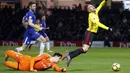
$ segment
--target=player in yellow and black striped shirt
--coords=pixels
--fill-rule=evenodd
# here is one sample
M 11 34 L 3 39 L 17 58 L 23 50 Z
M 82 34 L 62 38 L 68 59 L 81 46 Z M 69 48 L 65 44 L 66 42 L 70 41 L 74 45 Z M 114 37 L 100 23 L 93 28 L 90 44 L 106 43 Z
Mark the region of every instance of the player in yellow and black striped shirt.
M 86 31 L 85 34 L 85 38 L 83 42 L 83 47 L 70 52 L 68 52 L 64 55 L 63 59 L 66 58 L 67 58 L 67 65 L 68 67 L 72 59 L 83 53 L 86 53 L 91 46 L 93 39 L 94 34 L 97 33 L 99 27 L 105 29 L 105 30 L 109 30 L 112 31 L 112 28 L 110 28 L 106 26 L 101 23 L 100 24 L 98 13 L 103 6 L 106 2 L 106 0 L 103 0 L 100 5 L 96 8 L 92 5 L 89 4 L 87 7 L 87 9 L 89 13 L 88 22 L 89 26 Z

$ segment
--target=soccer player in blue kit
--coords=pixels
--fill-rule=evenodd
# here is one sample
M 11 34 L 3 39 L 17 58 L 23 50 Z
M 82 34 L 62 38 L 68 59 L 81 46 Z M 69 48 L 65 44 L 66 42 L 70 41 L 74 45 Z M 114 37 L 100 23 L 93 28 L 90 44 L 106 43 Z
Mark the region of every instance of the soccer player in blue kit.
M 45 19 L 46 21 L 45 15 L 40 16 L 42 15 L 40 15 L 37 19 L 36 22 L 35 26 L 36 25 L 40 27 L 43 27 L 43 29 L 44 30 L 40 31 L 36 29 L 34 30 L 37 32 L 41 35 L 46 39 L 46 42 L 42 43 L 39 43 L 44 45 L 42 49 L 41 47 L 40 50 L 39 54 L 42 54 L 44 50 L 46 44 L 47 52 L 49 53 L 54 52 L 50 50 L 50 40 L 45 31 L 50 28 L 48 27 L 47 27 L 46 23 Z M 32 41 L 28 49 L 30 50 L 32 45 L 36 43 L 36 41 Z
M 46 44 L 46 46 L 48 53 L 52 52 L 54 52 L 50 50 L 50 40 L 46 33 L 44 32 L 47 30 L 43 29 L 45 30 L 39 31 L 39 35 L 40 34 L 46 39 L 46 43 L 44 43 L 44 46 Z M 49 29 L 49 27 L 47 27 L 46 23 L 46 19 L 45 15 L 41 17 L 40 22 L 40 26 L 44 28 Z M 44 48 L 42 48 L 41 51 L 44 51 Z
M 27 24 L 26 32 L 24 33 L 24 37 L 22 46 L 15 49 L 14 50 L 18 52 L 22 51 L 26 48 L 28 47 L 28 44 L 29 46 L 32 40 L 36 41 L 36 40 L 41 43 L 45 42 L 46 40 L 43 36 L 38 33 L 36 33 L 34 29 L 36 28 L 37 29 L 40 31 L 44 30 L 43 29 L 43 27 L 38 27 L 35 25 L 36 21 L 36 15 L 35 17 L 34 13 L 36 10 L 36 4 L 32 2 L 31 1 L 28 5 L 29 10 L 24 17 L 24 19 Z M 43 48 L 44 45 L 42 44 L 40 44 L 40 48 Z

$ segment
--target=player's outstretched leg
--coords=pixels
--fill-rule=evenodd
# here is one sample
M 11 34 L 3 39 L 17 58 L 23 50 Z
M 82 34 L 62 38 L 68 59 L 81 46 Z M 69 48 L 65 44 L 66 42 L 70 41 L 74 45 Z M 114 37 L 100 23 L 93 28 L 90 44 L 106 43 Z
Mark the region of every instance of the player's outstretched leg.
M 18 69 L 18 63 L 16 62 L 6 61 L 5 60 L 4 65 L 10 68 L 17 69 Z
M 63 61 L 65 57 L 67 61 L 66 60 L 67 67 L 68 67 L 72 59 L 70 57 L 68 49 L 64 55 L 63 55 L 62 59 Z
M 24 44 L 23 43 L 21 47 L 14 48 L 16 49 L 12 50 L 18 53 L 25 50 L 26 47 L 27 49 L 28 45 Z
M 19 61 L 19 60 L 18 56 L 21 55 L 23 55 L 12 50 L 7 50 L 5 53 L 5 61 L 7 61 L 9 57 L 15 59 L 13 60 Z
M 77 49 L 73 51 L 69 52 L 67 51 L 65 55 L 64 55 L 62 59 L 66 58 L 67 60 L 66 64 L 68 65 L 66 66 L 69 66 L 72 59 L 76 57 L 82 53 L 84 53 L 83 49 L 81 48 L 79 49 Z
M 39 42 L 35 41 L 31 41 L 30 45 L 28 47 L 28 51 L 30 51 L 32 46 L 33 45 Z

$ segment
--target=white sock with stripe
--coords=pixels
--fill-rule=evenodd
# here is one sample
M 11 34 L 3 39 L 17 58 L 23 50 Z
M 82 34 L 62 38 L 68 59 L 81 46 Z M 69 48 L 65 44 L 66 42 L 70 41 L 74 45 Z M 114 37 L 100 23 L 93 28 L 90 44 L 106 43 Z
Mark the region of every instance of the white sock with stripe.
M 44 43 L 40 43 L 40 50 L 39 55 L 43 54 L 44 48 L 45 48 L 45 44 Z
M 48 51 L 50 51 L 50 42 L 46 42 L 46 46 Z
M 22 47 L 18 47 L 17 49 L 16 47 L 17 52 L 23 51 Z

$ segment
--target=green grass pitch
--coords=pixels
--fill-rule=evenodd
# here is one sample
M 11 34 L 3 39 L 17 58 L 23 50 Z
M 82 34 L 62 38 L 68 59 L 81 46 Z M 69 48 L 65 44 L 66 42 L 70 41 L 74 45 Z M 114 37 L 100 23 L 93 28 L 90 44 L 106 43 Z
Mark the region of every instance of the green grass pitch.
M 115 73 L 114 70 L 113 72 L 111 67 L 114 62 L 120 63 L 121 67 L 120 71 L 116 72 L 116 73 L 128 73 L 130 72 L 130 48 L 111 48 L 105 47 L 107 48 L 92 48 L 85 54 L 83 54 L 73 59 L 69 67 L 66 67 L 66 61 L 66 60 L 63 61 L 59 63 L 60 68 L 61 67 L 65 67 L 67 68 L 67 73 Z M 9 46 L 2 47 L 4 46 L 0 46 L 0 73 L 23 73 L 23 71 L 20 71 L 14 70 L 4 66 L 3 64 L 4 60 L 4 52 L 8 49 L 13 49 L 18 46 L 13 47 Z M 66 50 L 69 50 L 70 51 L 75 49 L 79 47 L 52 47 L 51 49 L 56 52 L 65 53 Z M 33 56 L 35 56 L 39 54 L 39 48 L 35 47 L 34 48 L 33 46 L 31 51 L 26 50 L 23 52 L 21 53 Z M 38 71 L 38 73 L 58 73 L 56 72 L 51 69 L 44 71 Z M 24 71 L 24 73 L 31 73 L 28 71 Z M 9 60 L 11 60 L 10 58 Z M 45 50 L 46 52 L 46 49 Z

